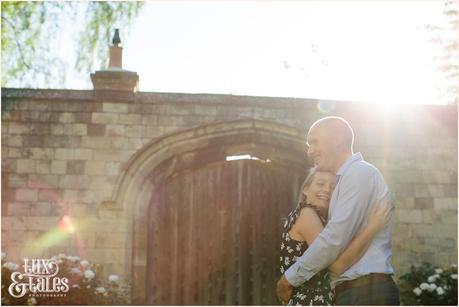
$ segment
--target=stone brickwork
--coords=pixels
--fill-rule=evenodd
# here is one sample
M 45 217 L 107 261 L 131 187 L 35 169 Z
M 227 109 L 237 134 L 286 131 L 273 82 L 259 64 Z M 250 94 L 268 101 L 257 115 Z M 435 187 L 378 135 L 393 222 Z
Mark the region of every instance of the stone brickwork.
M 457 156 L 457 106 L 402 106 L 389 113 L 371 104 L 300 99 L 214 95 L 151 93 L 139 92 L 119 96 L 108 93 L 95 95 L 93 91 L 2 89 L 2 103 L 9 105 L 2 119 L 2 249 L 13 258 L 54 255 L 60 253 L 81 254 L 93 261 L 105 263 L 111 272 L 126 276 L 135 263 L 130 263 L 133 245 L 133 219 L 125 204 L 116 203 L 121 177 L 133 168 L 140 152 L 144 152 L 157 140 L 156 146 L 194 137 L 199 143 L 199 135 L 241 128 L 238 123 L 248 123 L 256 129 L 257 122 L 276 125 L 275 131 L 293 129 L 300 132 L 299 138 L 315 120 L 327 115 L 336 115 L 345 117 L 354 128 L 356 135 L 355 151 L 362 152 L 366 160 L 376 165 L 383 173 L 392 191 L 395 205 L 393 240 L 393 261 L 397 273 L 403 273 L 411 264 L 427 261 L 440 265 L 449 265 L 457 262 Z M 56 242 L 49 242 L 46 234 L 51 231 L 61 233 L 61 238 Z M 74 228 L 59 221 L 64 214 L 70 216 Z M 155 152 L 159 160 L 174 148 Z M 325 104 L 327 111 L 319 111 Z

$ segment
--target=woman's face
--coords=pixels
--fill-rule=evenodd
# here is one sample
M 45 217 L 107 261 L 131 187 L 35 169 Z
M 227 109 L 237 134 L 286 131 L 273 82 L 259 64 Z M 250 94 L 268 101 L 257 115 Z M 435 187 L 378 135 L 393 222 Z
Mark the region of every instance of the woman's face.
M 324 210 L 328 209 L 330 198 L 334 188 L 335 184 L 335 174 L 328 172 L 320 172 L 320 171 L 315 174 L 313 179 L 310 185 L 303 190 L 303 193 L 306 195 L 308 203 L 314 206 Z

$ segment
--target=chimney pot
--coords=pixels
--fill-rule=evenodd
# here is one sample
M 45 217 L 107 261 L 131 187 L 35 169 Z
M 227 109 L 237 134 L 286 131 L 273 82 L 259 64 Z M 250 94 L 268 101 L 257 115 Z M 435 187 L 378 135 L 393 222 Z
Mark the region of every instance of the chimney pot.
M 119 34 L 119 29 L 116 29 L 112 40 L 113 45 L 109 49 L 109 62 L 108 69 L 99 71 L 91 75 L 91 78 L 95 91 L 107 91 L 128 92 L 135 93 L 138 89 L 139 78 L 137 73 L 125 70 L 122 67 L 122 55 L 123 47 L 118 46 L 121 42 Z

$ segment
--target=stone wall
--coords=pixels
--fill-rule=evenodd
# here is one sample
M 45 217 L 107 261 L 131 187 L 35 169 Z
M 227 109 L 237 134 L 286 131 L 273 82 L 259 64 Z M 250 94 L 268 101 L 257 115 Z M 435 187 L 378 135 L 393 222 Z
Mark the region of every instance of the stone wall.
M 395 206 L 393 241 L 393 261 L 397 273 L 404 273 L 411 264 L 427 261 L 440 265 L 449 265 L 457 261 L 457 106 L 423 106 L 415 105 L 399 106 L 391 111 L 369 104 L 301 99 L 194 94 L 136 93 L 121 96 L 114 93 L 97 94 L 91 91 L 2 89 L 2 103 L 8 107 L 2 118 L 2 249 L 13 259 L 36 256 L 49 256 L 60 253 L 79 254 L 93 261 L 104 263 L 111 272 L 127 276 L 135 264 L 131 256 L 133 245 L 133 213 L 126 208 L 129 204 L 117 204 L 117 190 L 139 158 L 151 147 L 186 139 L 190 136 L 251 127 L 256 130 L 260 124 L 266 131 L 288 129 L 299 131 L 299 138 L 316 119 L 328 115 L 342 116 L 351 122 L 356 134 L 355 151 L 361 151 L 366 159 L 380 168 L 392 190 Z M 51 242 L 49 232 L 57 234 L 58 239 Z M 164 154 L 158 149 L 158 160 L 170 150 L 168 146 Z M 69 220 L 62 220 L 61 216 L 70 216 Z

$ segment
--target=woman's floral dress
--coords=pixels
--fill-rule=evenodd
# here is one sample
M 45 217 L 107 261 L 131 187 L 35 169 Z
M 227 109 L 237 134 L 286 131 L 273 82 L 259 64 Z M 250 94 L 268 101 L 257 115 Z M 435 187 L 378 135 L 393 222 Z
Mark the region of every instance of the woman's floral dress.
M 324 269 L 308 281 L 298 287 L 294 288 L 293 294 L 287 305 L 332 305 L 333 301 L 333 293 L 331 289 L 327 269 Z M 297 257 L 301 256 L 307 248 L 308 246 L 306 242 L 293 240 L 288 233 L 298 218 L 302 209 L 307 206 L 314 208 L 306 203 L 300 203 L 288 216 L 284 226 L 282 237 L 280 260 L 280 270 L 282 274 L 296 261 Z M 316 211 L 324 224 L 326 223 L 317 210 Z

